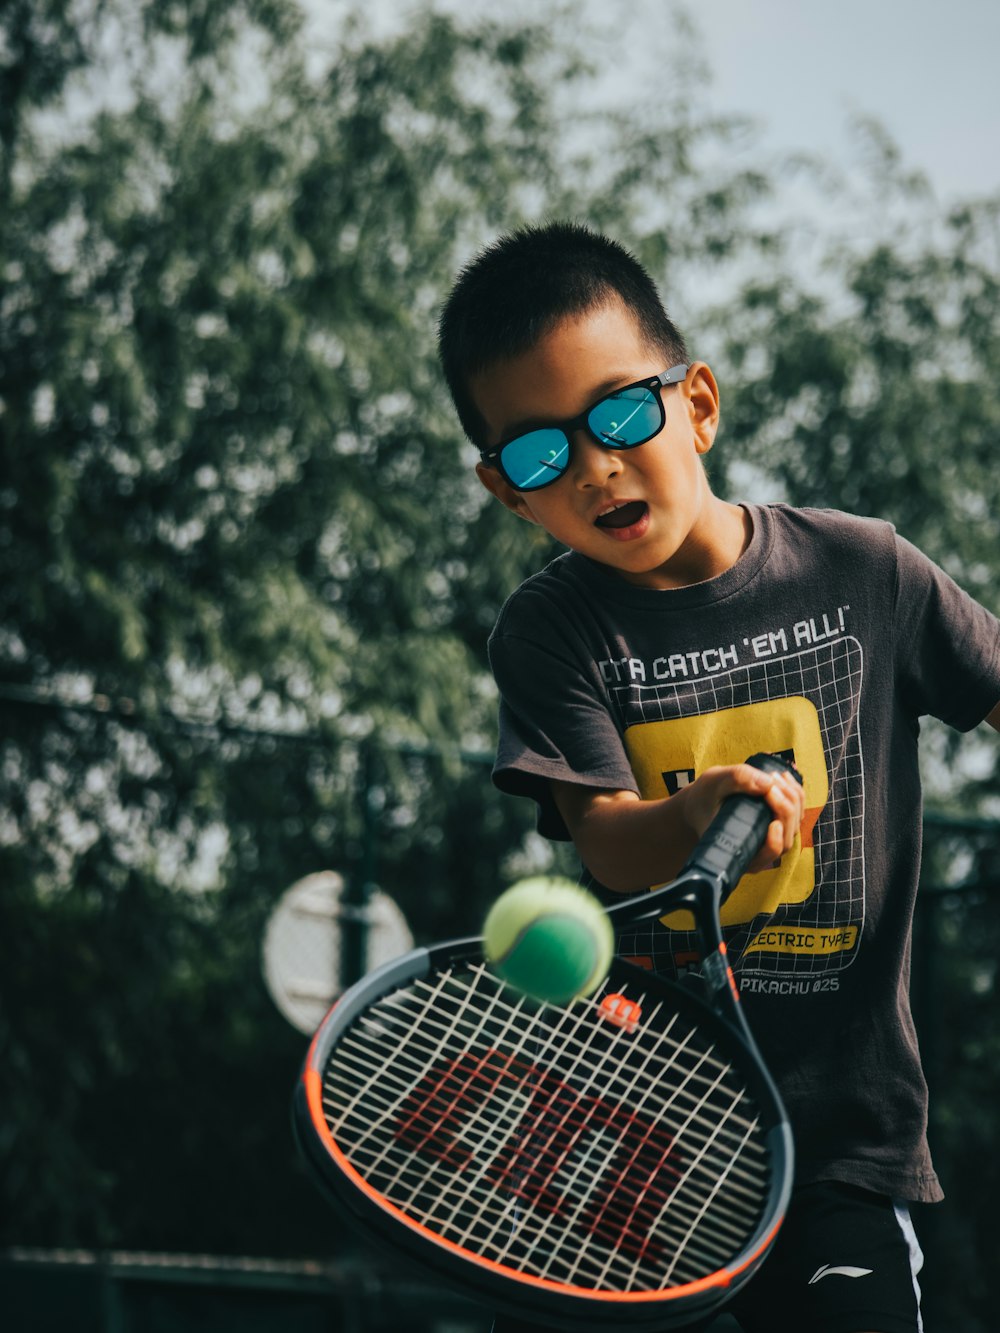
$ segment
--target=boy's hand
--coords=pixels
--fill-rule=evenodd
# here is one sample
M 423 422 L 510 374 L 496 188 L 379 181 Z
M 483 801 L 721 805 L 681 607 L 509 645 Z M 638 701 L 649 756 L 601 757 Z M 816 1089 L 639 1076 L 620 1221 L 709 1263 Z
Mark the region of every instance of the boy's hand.
M 805 799 L 803 786 L 789 773 L 767 773 L 746 763 L 733 766 L 710 768 L 674 797 L 686 825 L 697 842 L 717 814 L 723 800 L 734 793 L 762 796 L 771 808 L 774 817 L 768 828 L 764 844 L 747 869 L 749 874 L 771 868 L 793 845 L 804 815 Z
M 563 782 L 552 782 L 553 797 L 584 864 L 601 883 L 616 892 L 633 893 L 676 876 L 727 796 L 740 793 L 762 796 L 774 813 L 762 849 L 747 868 L 750 873 L 768 869 L 792 847 L 803 817 L 805 805 L 803 787 L 789 774 L 770 774 L 746 764 L 711 768 L 670 798 L 643 800 L 632 790 L 596 789 Z

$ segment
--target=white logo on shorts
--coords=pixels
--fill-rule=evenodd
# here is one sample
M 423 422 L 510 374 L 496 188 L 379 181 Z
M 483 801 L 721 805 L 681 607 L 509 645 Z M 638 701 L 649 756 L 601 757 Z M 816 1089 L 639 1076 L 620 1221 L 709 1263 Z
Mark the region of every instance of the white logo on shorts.
M 844 1265 L 840 1266 L 822 1265 L 809 1281 L 808 1285 L 813 1285 L 825 1277 L 833 1275 L 840 1275 L 852 1278 L 860 1278 L 871 1274 L 874 1270 Z

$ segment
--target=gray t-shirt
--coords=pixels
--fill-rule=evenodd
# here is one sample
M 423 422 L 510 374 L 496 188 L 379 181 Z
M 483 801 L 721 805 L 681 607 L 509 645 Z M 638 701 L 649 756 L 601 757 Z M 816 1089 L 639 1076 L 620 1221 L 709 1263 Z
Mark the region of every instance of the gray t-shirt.
M 637 587 L 572 551 L 524 583 L 503 607 L 489 646 L 501 697 L 499 749 L 493 778 L 501 789 L 537 800 L 540 831 L 554 839 L 568 836 L 551 796 L 550 780 L 638 792 L 645 800 L 671 795 L 710 765 L 738 763 L 759 749 L 792 756 L 804 779 L 807 809 L 800 846 L 774 869 L 745 877 L 723 909 L 723 925 L 747 1017 L 788 1108 L 796 1136 L 799 1181 L 838 1179 L 900 1198 L 929 1201 L 942 1197 L 926 1142 L 927 1095 L 909 1006 L 910 932 L 920 859 L 921 800 L 917 753 L 920 716 L 933 715 L 963 732 L 980 722 L 1000 699 L 1000 624 L 886 523 L 827 511 L 747 505 L 754 529 L 748 549 L 731 569 L 704 584 L 664 591 Z M 621 952 L 665 975 L 676 975 L 697 960 L 689 919 L 679 912 L 632 930 Z

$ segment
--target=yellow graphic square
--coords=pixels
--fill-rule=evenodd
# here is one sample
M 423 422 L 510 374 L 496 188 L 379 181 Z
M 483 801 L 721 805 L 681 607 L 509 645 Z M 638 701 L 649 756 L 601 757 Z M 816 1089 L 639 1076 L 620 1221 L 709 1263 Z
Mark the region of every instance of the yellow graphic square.
M 761 913 L 773 913 L 782 903 L 802 903 L 815 889 L 815 861 L 811 835 L 817 818 L 828 798 L 829 786 L 818 713 L 813 703 L 803 696 L 791 696 L 701 715 L 633 724 L 625 732 L 626 750 L 643 799 L 660 799 L 713 766 L 738 764 L 755 752 L 791 753 L 803 779 L 806 798 L 806 815 L 799 838 L 777 868 L 743 877 L 721 911 L 723 925 L 744 924 Z M 673 929 L 692 930 L 692 914 L 681 911 L 664 916 L 663 923 Z

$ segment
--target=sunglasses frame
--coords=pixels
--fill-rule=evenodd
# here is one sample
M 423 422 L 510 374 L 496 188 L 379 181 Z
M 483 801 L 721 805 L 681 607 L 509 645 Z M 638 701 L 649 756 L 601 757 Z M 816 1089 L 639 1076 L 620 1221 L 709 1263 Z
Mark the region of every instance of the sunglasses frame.
M 572 448 L 572 434 L 582 428 L 601 447 L 617 452 L 639 447 L 655 437 L 664 427 L 666 416 L 661 395 L 658 390 L 682 382 L 690 368 L 688 363 L 680 363 L 657 375 L 641 379 L 604 394 L 592 403 L 581 413 L 572 419 L 540 425 L 529 430 L 521 430 L 498 444 L 481 452 L 482 461 L 497 470 L 508 484 L 517 492 L 532 492 L 543 489 L 559 480 L 568 471 Z M 589 425 L 590 414 L 603 403 L 635 388 L 644 388 L 651 391 L 659 408 L 660 421 L 656 429 L 643 439 L 632 443 L 615 444 L 597 436 Z M 510 445 L 526 436 L 542 430 L 558 431 L 566 437 L 568 447 L 567 466 L 537 486 L 526 487 L 514 482 L 503 465 L 502 453 Z

